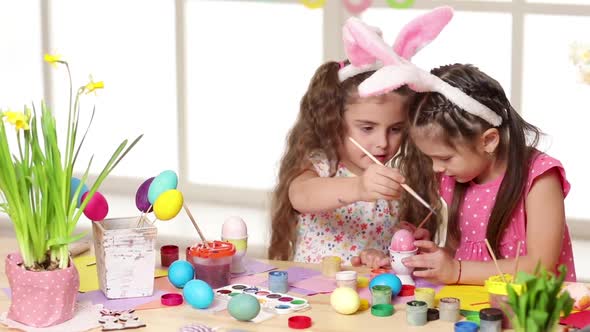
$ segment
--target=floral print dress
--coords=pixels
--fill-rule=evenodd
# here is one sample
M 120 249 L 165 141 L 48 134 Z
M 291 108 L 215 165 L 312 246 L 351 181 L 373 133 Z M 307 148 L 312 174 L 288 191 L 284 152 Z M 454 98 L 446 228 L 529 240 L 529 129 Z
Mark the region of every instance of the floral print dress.
M 350 265 L 351 257 L 359 255 L 363 249 L 376 249 L 387 252 L 392 237 L 399 219 L 398 201 L 379 200 L 375 202 L 359 201 L 333 210 L 319 213 L 304 213 L 299 215 L 297 227 L 297 239 L 295 247 L 294 262 L 319 263 L 324 256 L 340 256 L 344 265 Z M 311 162 L 320 177 L 329 177 L 330 164 L 323 152 L 315 152 L 310 157 Z M 339 164 L 336 172 L 335 177 L 352 177 L 357 176 L 346 168 L 343 164 Z

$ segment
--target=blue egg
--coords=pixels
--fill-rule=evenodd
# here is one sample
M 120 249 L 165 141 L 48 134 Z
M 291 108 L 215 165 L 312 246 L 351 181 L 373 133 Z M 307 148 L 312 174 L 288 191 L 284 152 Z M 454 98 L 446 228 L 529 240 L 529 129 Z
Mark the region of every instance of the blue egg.
M 176 189 L 178 184 L 178 178 L 176 172 L 169 170 L 164 171 L 154 178 L 149 187 L 148 194 L 148 198 L 149 202 L 153 205 L 159 196 L 164 192 L 172 189 Z
M 240 321 L 248 321 L 256 317 L 260 311 L 260 304 L 257 298 L 249 294 L 242 293 L 232 297 L 228 305 L 228 311 L 232 317 Z
M 168 279 L 175 287 L 179 288 L 183 288 L 186 283 L 194 279 L 194 272 L 195 274 L 194 268 L 188 261 L 184 260 L 177 260 L 171 264 L 168 270 Z
M 71 181 L 70 196 L 70 201 L 72 200 L 75 193 L 81 182 L 81 180 L 75 177 L 72 177 Z M 85 193 L 89 191 L 89 190 L 86 184 L 82 183 L 82 187 L 79 193 L 76 205 L 76 207 L 80 207 L 80 206 L 82 202 L 82 197 Z
M 212 288 L 205 281 L 197 279 L 193 279 L 186 283 L 183 290 L 183 294 L 185 301 L 195 308 L 200 309 L 205 309 L 209 307 L 212 303 L 214 299 L 214 293 Z
M 392 296 L 398 295 L 401 290 L 402 284 L 400 279 L 395 274 L 387 273 L 383 273 L 374 277 L 371 281 L 369 285 L 370 289 L 371 288 L 376 285 L 386 285 L 392 288 Z

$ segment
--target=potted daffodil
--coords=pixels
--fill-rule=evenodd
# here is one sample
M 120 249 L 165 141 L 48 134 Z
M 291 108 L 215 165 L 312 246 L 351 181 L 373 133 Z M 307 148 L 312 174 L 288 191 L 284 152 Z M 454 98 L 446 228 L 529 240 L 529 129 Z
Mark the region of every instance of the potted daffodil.
M 130 144 L 125 139 L 116 149 L 92 185 L 88 187 L 84 184 L 87 179 L 92 159 L 87 162 L 81 180 L 72 177 L 87 131 L 79 135 L 80 98 L 87 93 L 103 87 L 103 83 L 91 81 L 73 91 L 69 64 L 56 55 L 45 55 L 45 62 L 64 68 L 70 77 L 68 118 L 64 136 L 58 135 L 55 116 L 46 104 L 26 106 L 22 111 L 0 110 L 0 212 L 6 213 L 14 227 L 19 251 L 6 256 L 6 273 L 11 289 L 11 304 L 8 314 L 8 318 L 30 326 L 41 327 L 54 325 L 71 319 L 74 314 L 76 297 L 79 287 L 79 275 L 68 253 L 68 244 L 80 239 L 84 234 L 74 235 L 75 227 L 84 210 L 95 198 L 99 186 L 120 161 L 139 140 L 141 135 Z

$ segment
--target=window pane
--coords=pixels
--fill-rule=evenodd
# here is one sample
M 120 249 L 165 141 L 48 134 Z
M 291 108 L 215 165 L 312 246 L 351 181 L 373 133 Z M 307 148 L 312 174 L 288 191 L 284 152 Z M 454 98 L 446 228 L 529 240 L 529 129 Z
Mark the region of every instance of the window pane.
M 115 176 L 148 177 L 167 169 L 177 169 L 177 127 L 174 8 L 174 1 L 145 0 L 107 1 L 53 0 L 51 4 L 52 44 L 57 52 L 64 55 L 70 63 L 75 88 L 88 82 L 88 75 L 93 73 L 95 81 L 104 81 L 105 88 L 97 92 L 97 97 L 91 94 L 83 97 L 82 102 L 80 127 L 85 127 L 91 113 L 93 104 L 96 104 L 96 114 L 77 167 L 80 172 L 93 154 L 93 172 L 100 171 L 120 142 L 126 138 L 132 139 L 141 133 L 145 134 L 144 138 L 114 171 Z M 57 101 L 57 112 L 63 124 L 67 119 L 67 77 L 64 69 L 54 70 L 54 96 Z
M 278 162 L 283 152 L 286 133 L 293 124 L 299 108 L 299 102 L 313 73 L 322 60 L 322 12 L 310 10 L 299 4 L 216 1 L 188 1 L 186 6 L 187 78 L 189 161 L 189 180 L 196 183 L 260 189 L 268 189 L 275 185 Z
M 456 11 L 453 18 L 436 39 L 416 54 L 412 61 L 423 69 L 428 70 L 443 65 L 457 63 L 468 63 L 473 64 L 492 77 L 499 81 L 505 90 L 507 95 L 510 96 L 511 68 L 511 14 L 481 13 Z M 416 17 L 426 12 L 425 10 L 406 10 L 370 9 L 363 13 L 363 20 L 369 24 L 379 27 L 383 32 L 385 40 L 392 45 L 402 27 Z
M 588 198 L 590 194 L 590 180 L 588 176 L 587 165 L 590 160 L 588 153 L 582 152 L 575 148 L 583 144 L 584 135 L 588 130 L 590 103 L 590 85 L 580 83 L 578 74 L 568 57 L 570 44 L 575 41 L 589 43 L 590 39 L 587 32 L 590 31 L 590 21 L 587 17 L 528 15 L 525 19 L 525 44 L 523 94 L 523 116 L 550 136 L 544 140 L 542 147 L 552 155 L 562 161 L 566 170 L 568 179 L 573 185 L 566 201 L 566 210 L 569 217 L 590 218 L 588 207 Z
M 2 61 L 0 61 L 0 109 L 13 108 L 19 110 L 23 109 L 24 104 L 29 104 L 33 101 L 37 102 L 42 99 L 43 87 L 41 66 L 43 61 L 41 47 L 39 1 L 2 1 L 0 5 L 0 42 L 2 53 Z

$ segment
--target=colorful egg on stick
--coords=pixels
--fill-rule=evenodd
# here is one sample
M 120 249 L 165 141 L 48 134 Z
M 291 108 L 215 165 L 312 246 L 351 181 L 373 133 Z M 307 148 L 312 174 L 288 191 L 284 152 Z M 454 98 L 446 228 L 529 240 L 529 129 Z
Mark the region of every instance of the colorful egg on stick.
M 154 178 L 149 187 L 148 194 L 148 199 L 151 204 L 155 204 L 156 201 L 161 194 L 169 190 L 177 188 L 178 178 L 175 172 L 170 170 L 164 171 Z
M 149 201 L 148 196 L 148 192 L 151 184 L 156 177 L 151 177 L 142 183 L 137 190 L 135 199 L 136 207 L 142 212 L 147 213 L 153 211 L 153 205 Z
M 157 199 L 154 204 L 153 210 L 157 219 L 162 220 L 169 220 L 175 217 L 179 213 L 182 208 L 184 202 L 182 193 L 175 189 L 171 189 L 161 194 Z
M 72 177 L 71 181 L 70 196 L 70 201 L 71 201 L 81 183 L 81 180 L 75 177 Z M 83 201 L 82 196 L 89 191 L 89 190 L 86 184 L 82 183 L 82 187 L 79 192 L 77 202 L 75 206 L 79 208 L 82 202 Z
M 90 199 L 83 212 L 90 220 L 95 221 L 100 221 L 104 220 L 108 213 L 109 208 L 108 203 L 104 196 L 99 192 L 95 192 L 93 196 Z M 82 201 L 84 201 L 88 193 L 87 191 L 82 197 Z

